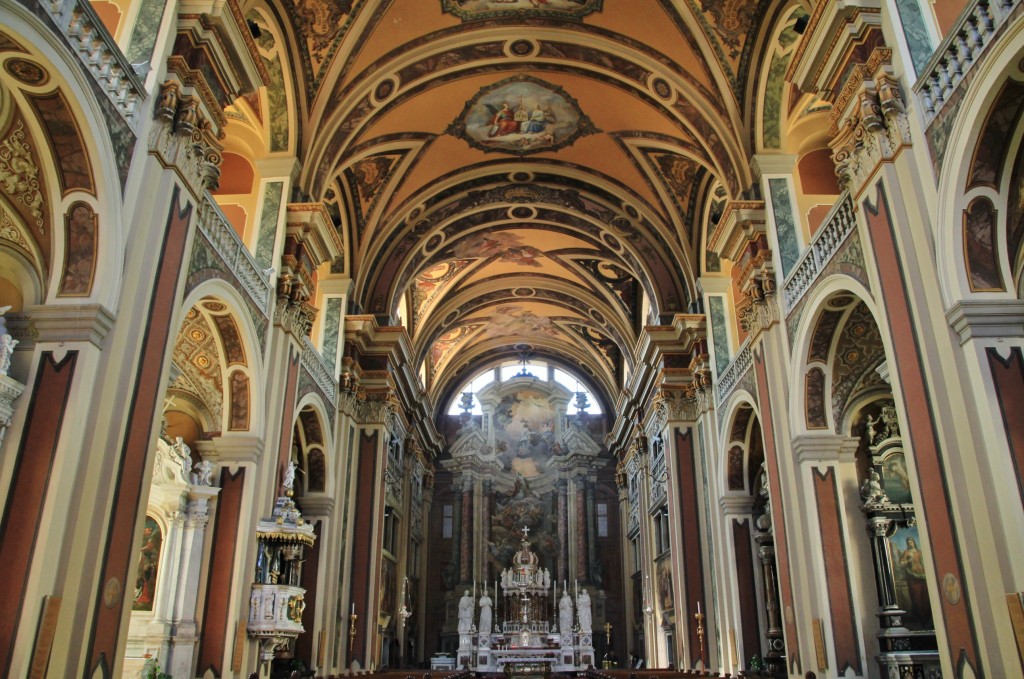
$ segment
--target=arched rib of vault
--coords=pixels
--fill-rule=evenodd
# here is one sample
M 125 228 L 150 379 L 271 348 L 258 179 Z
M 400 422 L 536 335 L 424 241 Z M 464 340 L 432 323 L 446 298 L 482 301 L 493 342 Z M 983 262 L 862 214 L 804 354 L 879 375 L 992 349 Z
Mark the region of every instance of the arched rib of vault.
M 742 142 L 740 117 L 734 103 L 722 108 L 721 102 L 713 101 L 657 57 L 610 40 L 599 40 L 595 45 L 577 35 L 539 29 L 538 33 L 593 54 L 587 61 L 570 61 L 566 59 L 510 59 L 505 54 L 484 52 L 484 57 L 468 64 L 444 56 L 451 50 L 465 50 L 506 39 L 499 30 L 492 36 L 486 31 L 454 36 L 424 45 L 422 50 L 402 50 L 393 60 L 380 62 L 333 98 L 321 117 L 312 121 L 311 128 L 323 131 L 310 145 L 309 162 L 304 165 L 302 183 L 315 196 L 321 195 L 326 183 L 346 157 L 349 150 L 378 117 L 412 97 L 425 97 L 428 91 L 452 80 L 491 73 L 496 81 L 506 75 L 560 73 L 595 79 L 613 86 L 627 95 L 624 104 L 632 107 L 634 98 L 639 98 L 662 112 L 673 125 L 696 140 L 714 162 L 716 174 L 725 178 L 733 194 L 738 195 L 751 181 Z M 640 64 L 635 77 L 600 65 L 626 63 Z M 652 87 L 658 79 L 668 84 L 670 95 L 661 98 Z M 414 71 L 418 66 L 423 70 L 409 83 L 400 82 L 397 73 Z M 376 96 L 386 81 L 392 91 L 379 101 Z M 438 133 L 442 130 L 422 130 Z
M 452 310 L 447 308 L 447 302 L 462 291 L 492 280 L 497 281 L 506 289 L 516 288 L 542 290 L 549 288 L 556 293 L 572 295 L 575 301 L 586 299 L 585 315 L 596 316 L 596 320 L 611 318 L 616 321 L 618 337 L 627 338 L 628 347 L 635 342 L 634 334 L 630 329 L 638 325 L 637 309 L 632 309 L 620 299 L 613 289 L 595 277 L 579 260 L 598 260 L 623 268 L 622 263 L 594 250 L 573 249 L 567 252 L 551 251 L 544 253 L 545 258 L 562 267 L 565 272 L 565 277 L 530 271 L 508 272 L 469 282 L 480 272 L 499 259 L 498 254 L 465 267 L 443 285 L 436 296 L 426 305 L 418 309 L 413 323 L 415 336 L 419 337 L 432 319 L 445 318 Z M 466 304 L 473 304 L 475 300 L 469 299 Z
M 571 311 L 578 316 L 581 324 L 587 325 L 602 333 L 615 343 L 621 355 L 632 370 L 633 364 L 632 351 L 636 341 L 632 328 L 623 314 L 592 293 L 565 281 L 539 277 L 516 275 L 515 287 L 511 288 L 504 277 L 493 277 L 461 288 L 444 298 L 423 323 L 413 339 L 417 364 L 425 360 L 427 352 L 439 336 L 468 321 L 473 315 L 489 308 L 508 303 L 543 302 Z M 531 290 L 534 294 L 527 296 L 517 291 Z
M 560 22 L 556 28 L 546 19 L 535 20 L 523 19 L 511 24 L 501 21 L 471 21 L 433 31 L 391 49 L 375 59 L 368 70 L 384 63 L 389 63 L 410 51 L 424 52 L 433 44 L 443 41 L 451 43 L 467 43 L 467 37 L 486 36 L 490 42 L 502 42 L 523 38 L 523 29 L 528 29 L 530 40 L 543 36 L 545 40 L 562 42 L 581 41 L 589 44 L 604 43 L 615 43 L 619 48 L 642 52 L 660 64 L 675 63 L 654 49 L 640 36 L 633 37 L 587 22 Z M 674 23 L 679 35 L 698 59 L 698 63 L 692 66 L 704 72 L 708 80 L 716 83 L 716 87 L 710 89 L 688 71 L 694 68 L 675 70 L 692 89 L 714 103 L 720 113 L 725 106 L 718 92 L 728 91 L 728 80 L 724 79 L 719 65 L 713 57 L 709 60 L 700 58 L 701 54 L 709 53 L 703 30 L 690 14 L 684 22 L 670 7 L 668 14 L 677 19 Z M 349 89 L 359 76 L 352 77 L 351 66 L 358 57 L 335 58 L 324 80 Z M 331 98 L 325 97 L 317 102 L 313 112 L 321 112 L 330 105 Z
M 593 176 L 584 177 L 591 183 L 578 185 L 591 191 L 583 194 L 577 186 L 552 185 L 555 179 L 568 182 L 565 175 L 532 174 L 520 164 L 523 171 L 478 177 L 473 182 L 440 182 L 430 188 L 430 194 L 418 196 L 411 211 L 399 213 L 400 221 L 383 231 L 391 236 L 373 240 L 374 249 L 366 251 L 360 260 L 370 265 L 357 271 L 354 299 L 374 314 L 393 314 L 409 284 L 434 255 L 464 235 L 511 222 L 529 222 L 570 229 L 579 235 L 603 243 L 606 249 L 616 251 L 645 288 L 655 313 L 683 311 L 694 296 L 693 271 L 685 268 L 684 253 L 674 238 L 668 240 L 659 215 L 618 186 L 595 186 Z M 515 216 L 520 207 L 532 211 L 528 217 Z M 523 181 L 508 181 L 519 176 Z

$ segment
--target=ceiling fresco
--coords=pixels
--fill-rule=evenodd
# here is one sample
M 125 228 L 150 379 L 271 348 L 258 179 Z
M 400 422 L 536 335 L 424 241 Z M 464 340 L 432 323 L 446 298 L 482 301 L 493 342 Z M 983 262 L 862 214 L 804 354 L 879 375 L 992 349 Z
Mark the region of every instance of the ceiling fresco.
M 670 322 L 675 314 L 694 311 L 702 267 L 716 265 L 704 256 L 706 232 L 727 201 L 756 198 L 757 186 L 749 166 L 757 144 L 754 97 L 764 88 L 758 79 L 778 47 L 751 36 L 777 36 L 796 13 L 814 9 L 811 0 L 360 0 L 276 0 L 267 12 L 281 24 L 272 28 L 291 48 L 284 70 L 300 106 L 297 193 L 325 203 L 347 246 L 345 264 L 335 267 L 351 278 L 351 311 L 376 316 L 379 323 L 406 325 L 433 399 L 452 391 L 464 376 L 528 347 L 533 356 L 586 374 L 605 402 L 614 403 L 644 325 Z M 775 99 L 806 105 L 809 99 L 783 86 Z

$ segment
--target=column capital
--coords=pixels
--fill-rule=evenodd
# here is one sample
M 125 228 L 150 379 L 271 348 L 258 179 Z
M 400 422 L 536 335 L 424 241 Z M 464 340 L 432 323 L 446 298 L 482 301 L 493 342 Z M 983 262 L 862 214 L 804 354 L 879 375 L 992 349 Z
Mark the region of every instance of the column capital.
M 1016 338 L 1024 336 L 1024 302 L 1016 299 L 975 300 L 969 299 L 957 302 L 946 314 L 947 321 L 957 334 L 962 345 L 975 338 Z
M 859 438 L 825 434 L 803 434 L 795 437 L 792 442 L 792 448 L 798 463 L 836 463 L 852 461 L 859 444 Z
M 333 515 L 335 504 L 335 497 L 324 495 L 323 496 L 305 497 L 299 499 L 298 502 L 302 510 L 304 516 L 311 517 L 321 517 L 328 518 Z
M 232 463 L 255 463 L 260 459 L 264 446 L 264 442 L 261 438 L 250 435 L 229 435 L 216 437 L 209 440 L 201 440 L 196 443 L 196 448 L 204 458 L 208 458 L 222 467 Z
M 761 153 L 755 155 L 751 163 L 751 169 L 755 177 L 759 179 L 765 175 L 790 175 L 794 172 L 797 160 L 797 156 L 793 154 L 769 153 Z
M 116 321 L 116 314 L 99 304 L 57 304 L 53 305 L 35 305 L 27 307 L 24 312 L 5 316 L 11 334 L 19 343 L 19 350 L 28 350 L 33 348 L 36 343 L 49 342 L 61 343 L 70 342 L 88 342 L 99 348 L 103 347 L 104 340 Z
M 301 163 L 295 156 L 288 156 L 286 157 L 272 157 L 259 159 L 255 161 L 255 166 L 257 171 L 262 179 L 272 179 L 283 178 L 295 182 L 301 171 Z
M 741 515 L 752 519 L 752 497 L 745 495 L 726 495 L 719 498 L 719 506 L 726 518 L 737 518 Z

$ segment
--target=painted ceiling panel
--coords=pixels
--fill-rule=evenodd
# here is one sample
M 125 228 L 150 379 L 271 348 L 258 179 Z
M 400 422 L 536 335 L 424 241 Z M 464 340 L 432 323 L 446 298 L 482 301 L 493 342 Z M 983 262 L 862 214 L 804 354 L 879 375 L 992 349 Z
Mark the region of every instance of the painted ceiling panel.
M 695 296 L 707 205 L 748 195 L 754 185 L 748 162 L 754 142 L 741 93 L 757 91 L 749 84 L 757 32 L 771 30 L 761 22 L 781 14 L 782 0 L 274 0 L 281 35 L 296 36 L 290 67 L 303 82 L 297 97 L 309 106 L 301 127 L 299 192 L 329 202 L 351 248 L 352 304 L 361 311 L 397 323 L 400 307 L 435 397 L 466 371 L 528 352 L 579 367 L 607 391 L 600 397 L 609 404 L 631 362 L 640 328 L 689 310 Z

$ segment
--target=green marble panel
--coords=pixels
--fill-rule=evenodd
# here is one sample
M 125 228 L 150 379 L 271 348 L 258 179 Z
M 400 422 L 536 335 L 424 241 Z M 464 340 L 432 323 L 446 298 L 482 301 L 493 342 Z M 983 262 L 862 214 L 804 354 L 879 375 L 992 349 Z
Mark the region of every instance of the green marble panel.
M 270 182 L 265 185 L 264 193 L 263 208 L 260 221 L 255 258 L 257 265 L 262 271 L 275 266 L 272 261 L 282 197 L 283 182 Z
M 717 375 L 721 376 L 729 365 L 730 357 L 724 299 L 720 296 L 709 296 L 709 303 L 713 345 L 715 349 L 715 360 Z
M 784 179 L 769 179 L 769 190 L 779 246 L 779 253 L 784 277 L 788 275 L 799 259 L 801 254 L 796 225 L 790 195 L 788 181 Z
M 322 354 L 326 364 L 332 374 L 336 374 L 337 349 L 338 345 L 342 306 L 342 298 L 338 297 L 328 298 L 324 319 L 324 337 L 322 345 Z
M 126 53 L 129 62 L 134 65 L 151 61 L 166 3 L 162 0 L 142 0 Z
M 895 0 L 895 2 L 916 75 L 920 75 L 925 69 L 933 54 L 933 48 L 919 0 Z

